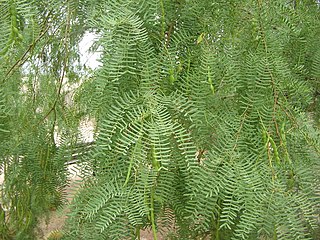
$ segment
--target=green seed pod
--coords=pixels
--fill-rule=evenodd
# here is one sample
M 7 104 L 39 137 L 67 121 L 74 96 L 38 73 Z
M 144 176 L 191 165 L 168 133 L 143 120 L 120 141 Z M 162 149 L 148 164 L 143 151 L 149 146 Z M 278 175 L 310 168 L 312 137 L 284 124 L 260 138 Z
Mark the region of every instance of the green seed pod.
M 175 81 L 174 70 L 171 69 L 169 72 L 170 75 L 169 78 L 171 84 L 174 84 Z
M 205 33 L 202 33 L 198 36 L 197 41 L 197 45 L 201 43 L 203 40 Z
M 17 27 L 17 20 L 16 15 L 11 15 L 11 23 L 13 28 L 16 27 Z
M 18 36 L 19 40 L 23 41 L 24 39 L 22 34 L 18 33 Z
M 13 32 L 17 35 L 19 35 L 19 31 L 18 28 L 17 28 L 13 26 L 12 28 Z
M 262 132 L 262 139 L 264 144 L 268 143 L 267 142 L 267 133 L 264 129 Z
M 16 16 L 17 15 L 17 11 L 15 6 L 13 5 L 11 5 L 9 9 L 9 12 L 11 16 Z
M 213 84 L 210 84 L 210 88 L 213 95 L 215 94 L 215 90 Z
M 269 139 L 271 145 L 273 149 L 274 155 L 277 163 L 280 164 L 280 160 L 278 150 L 276 145 L 274 141 L 270 136 Z
M 290 164 L 292 164 L 292 162 L 287 151 L 286 150 L 285 157 L 285 161 L 289 163 Z

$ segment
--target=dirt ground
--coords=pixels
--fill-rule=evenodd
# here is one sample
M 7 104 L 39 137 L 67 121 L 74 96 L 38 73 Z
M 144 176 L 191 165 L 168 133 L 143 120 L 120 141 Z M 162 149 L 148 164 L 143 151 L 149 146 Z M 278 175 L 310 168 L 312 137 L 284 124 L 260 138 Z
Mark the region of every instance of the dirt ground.
M 61 209 L 53 210 L 50 214 L 49 219 L 42 219 L 40 222 L 38 232 L 38 240 L 46 240 L 52 232 L 61 230 L 63 227 L 67 218 L 68 209 L 68 205 L 66 205 Z M 75 173 L 71 178 L 70 184 L 65 190 L 68 203 L 70 203 L 75 193 L 71 190 L 76 189 L 77 182 L 81 181 L 81 180 Z

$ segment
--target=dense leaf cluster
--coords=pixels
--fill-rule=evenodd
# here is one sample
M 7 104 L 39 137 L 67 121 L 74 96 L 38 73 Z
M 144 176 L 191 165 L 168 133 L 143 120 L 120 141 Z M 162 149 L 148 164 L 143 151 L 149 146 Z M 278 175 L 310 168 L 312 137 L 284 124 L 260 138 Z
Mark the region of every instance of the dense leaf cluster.
M 320 80 L 320 54 L 318 43 L 320 24 L 318 3 L 311 0 L 287 1 L 273 1 L 139 0 L 51 1 L 48 5 L 38 1 L 14 0 L 0 0 L 0 85 L 0 161 L 5 178 L 2 190 L 0 232 L 6 240 L 15 235 L 18 240 L 30 236 L 40 214 L 53 206 L 58 206 L 63 198 L 62 189 L 67 183 L 66 163 L 74 158 L 76 152 L 86 152 L 77 157 L 89 168 L 82 171 L 83 186 L 73 201 L 63 239 L 139 239 L 141 230 L 150 228 L 156 240 L 160 234 L 168 234 L 171 239 L 263 239 L 317 239 L 318 220 L 320 167 L 319 161 L 320 135 L 318 127 Z M 89 74 L 79 63 L 77 44 L 87 30 L 99 36 L 96 47 L 102 51 L 101 67 Z M 85 117 L 96 120 L 95 140 L 91 148 L 80 144 L 78 125 Z M 67 100 L 68 94 L 63 87 L 66 83 L 79 85 L 71 104 Z M 59 148 L 55 137 L 58 130 L 61 136 Z

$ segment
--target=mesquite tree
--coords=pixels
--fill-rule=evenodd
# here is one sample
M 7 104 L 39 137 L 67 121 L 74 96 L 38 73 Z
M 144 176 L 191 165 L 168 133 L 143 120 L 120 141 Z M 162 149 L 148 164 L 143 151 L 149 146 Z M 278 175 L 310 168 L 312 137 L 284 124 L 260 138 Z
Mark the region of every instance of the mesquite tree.
M 66 163 L 76 157 L 88 167 L 82 171 L 83 184 L 72 203 L 66 227 L 63 231 L 63 239 L 139 239 L 141 230 L 150 228 L 155 239 L 163 233 L 172 239 L 198 239 L 209 237 L 213 239 L 316 239 L 319 198 L 319 157 L 320 143 L 316 117 L 319 112 L 320 50 L 318 43 L 320 27 L 318 2 L 311 0 L 289 1 L 254 0 L 236 1 L 180 0 L 56 0 L 42 1 L 20 0 L 0 0 L 0 155 L 1 171 L 5 176 L 2 188 L 0 234 L 5 239 L 34 239 L 33 232 L 40 216 L 64 202 L 63 188 L 68 184 Z M 88 31 L 98 36 L 94 49 L 101 52 L 101 66 L 92 72 L 79 61 L 79 42 Z M 79 122 L 86 118 L 94 119 L 96 123 L 94 142 L 89 146 L 80 142 Z M 66 89 L 73 84 L 77 87 L 71 98 Z M 58 130 L 61 137 L 59 147 L 54 136 Z

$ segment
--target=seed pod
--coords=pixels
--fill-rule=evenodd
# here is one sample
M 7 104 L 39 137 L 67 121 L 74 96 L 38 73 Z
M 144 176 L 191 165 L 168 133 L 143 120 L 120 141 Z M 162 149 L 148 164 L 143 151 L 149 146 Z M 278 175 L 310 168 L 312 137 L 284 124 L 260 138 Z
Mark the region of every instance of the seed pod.
M 13 32 L 17 35 L 19 35 L 19 31 L 18 28 L 17 28 L 13 26 L 12 28 Z
M 200 44 L 203 40 L 204 37 L 204 33 L 202 33 L 198 36 L 197 40 L 197 44 Z
M 215 90 L 213 84 L 210 84 L 210 88 L 213 95 L 215 94 Z
M 11 23 L 13 28 L 16 27 L 17 27 L 17 20 L 16 15 L 11 15 Z
M 172 68 L 169 72 L 170 75 L 169 76 L 170 83 L 173 84 L 175 81 L 174 71 Z
M 267 142 L 267 134 L 266 130 L 263 130 L 262 133 L 262 139 L 264 144 L 268 143 Z
M 273 149 L 275 158 L 277 163 L 280 164 L 280 160 L 278 150 L 276 145 L 273 139 L 271 138 L 273 137 L 269 137 L 269 140 Z
M 23 41 L 24 39 L 22 34 L 18 33 L 18 36 L 19 40 Z

